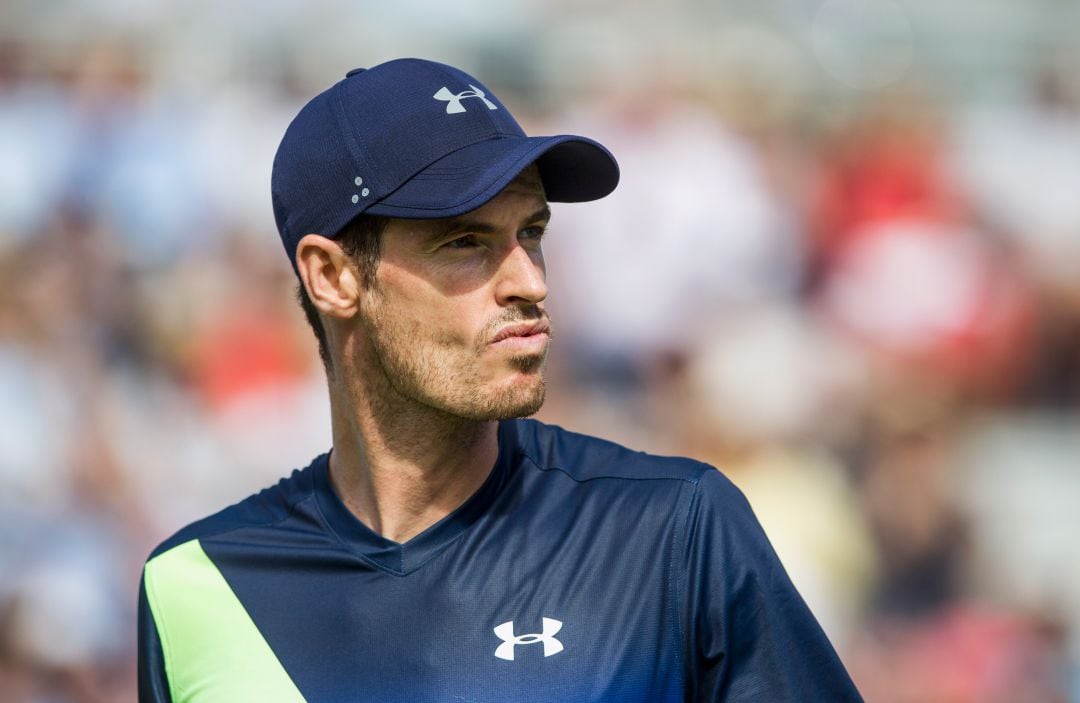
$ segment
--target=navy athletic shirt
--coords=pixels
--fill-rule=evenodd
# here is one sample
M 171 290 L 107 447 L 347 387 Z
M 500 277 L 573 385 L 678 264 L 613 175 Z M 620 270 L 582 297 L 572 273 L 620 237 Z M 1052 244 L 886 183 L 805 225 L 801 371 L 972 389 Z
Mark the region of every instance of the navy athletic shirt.
M 334 493 L 329 480 L 327 454 L 268 489 L 180 531 L 154 551 L 145 567 L 140 601 L 139 682 L 140 702 L 256 703 L 362 701 L 428 703 L 759 701 L 861 701 L 832 647 L 786 575 L 741 493 L 715 468 L 688 459 L 655 457 L 527 419 L 499 423 L 499 459 L 484 485 L 456 511 L 403 545 L 383 538 L 355 518 Z

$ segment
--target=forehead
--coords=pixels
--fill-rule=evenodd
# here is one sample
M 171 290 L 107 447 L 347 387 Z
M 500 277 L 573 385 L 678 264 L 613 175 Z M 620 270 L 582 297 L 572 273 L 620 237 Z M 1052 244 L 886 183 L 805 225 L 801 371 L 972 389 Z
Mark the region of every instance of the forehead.
M 525 218 L 535 219 L 539 211 L 547 211 L 547 202 L 542 182 L 534 165 L 519 175 L 494 197 L 482 206 L 460 216 L 438 222 L 475 222 L 510 223 Z
M 501 191 L 485 204 L 474 210 L 452 219 L 474 219 L 479 216 L 490 216 L 518 206 L 535 208 L 546 204 L 546 196 L 541 178 L 538 169 L 535 165 L 531 165 L 520 173 Z
M 546 196 L 544 190 L 538 167 L 534 164 L 531 164 L 518 175 L 504 190 L 504 192 L 512 188 L 535 193 L 546 200 Z

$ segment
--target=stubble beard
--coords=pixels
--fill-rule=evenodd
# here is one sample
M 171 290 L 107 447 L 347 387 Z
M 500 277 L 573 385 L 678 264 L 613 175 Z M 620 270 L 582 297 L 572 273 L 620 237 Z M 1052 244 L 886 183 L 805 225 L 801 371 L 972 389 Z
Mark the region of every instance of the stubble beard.
M 511 356 L 507 361 L 513 370 L 525 375 L 499 387 L 492 387 L 483 378 L 479 362 L 493 329 L 513 321 L 534 320 L 547 314 L 535 306 L 530 312 L 512 312 L 491 322 L 470 345 L 438 344 L 442 340 L 425 338 L 422 332 L 387 316 L 375 314 L 365 322 L 374 372 L 382 378 L 383 393 L 385 402 L 391 404 L 412 402 L 462 420 L 488 421 L 530 416 L 537 412 L 544 402 L 547 388 L 542 374 L 548 348 L 540 354 Z

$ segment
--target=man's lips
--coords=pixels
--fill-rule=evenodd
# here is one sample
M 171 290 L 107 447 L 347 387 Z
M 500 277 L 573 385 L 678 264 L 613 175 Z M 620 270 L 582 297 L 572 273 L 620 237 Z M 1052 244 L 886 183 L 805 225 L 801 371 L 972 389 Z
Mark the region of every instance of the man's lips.
M 498 331 L 489 344 L 498 344 L 508 346 L 529 345 L 546 343 L 549 336 L 550 323 L 545 319 L 522 323 L 517 323 L 505 326 Z

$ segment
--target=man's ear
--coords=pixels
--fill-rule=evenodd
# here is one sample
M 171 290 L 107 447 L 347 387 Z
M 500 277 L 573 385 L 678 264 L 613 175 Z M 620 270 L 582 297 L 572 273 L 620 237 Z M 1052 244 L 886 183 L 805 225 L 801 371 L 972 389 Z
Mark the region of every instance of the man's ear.
M 341 248 L 337 242 L 318 234 L 307 234 L 299 241 L 296 252 L 296 263 L 301 280 L 313 305 L 324 315 L 341 318 L 348 318 L 354 315 L 357 309 L 361 290 L 356 263 Z

